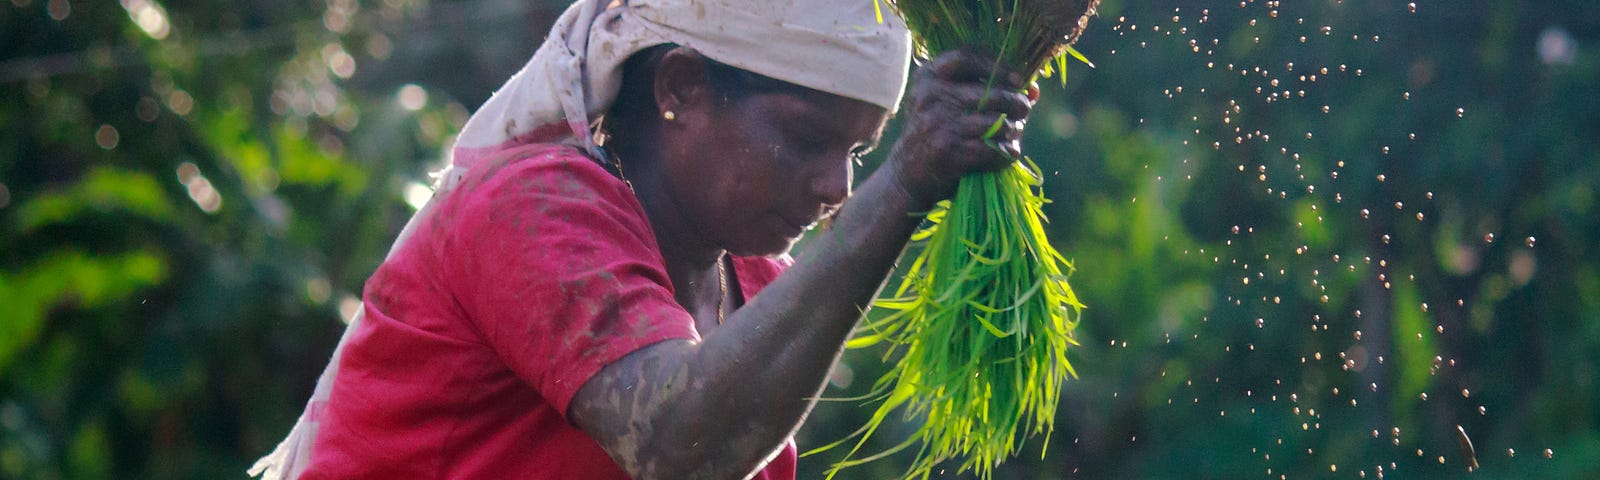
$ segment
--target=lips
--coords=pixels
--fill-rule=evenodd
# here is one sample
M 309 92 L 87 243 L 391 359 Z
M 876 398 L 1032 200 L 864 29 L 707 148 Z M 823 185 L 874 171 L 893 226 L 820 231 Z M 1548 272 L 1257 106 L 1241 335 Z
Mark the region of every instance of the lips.
M 786 217 L 779 217 L 779 222 L 784 228 L 785 236 L 791 238 L 799 237 L 815 223 L 814 221 L 796 221 Z

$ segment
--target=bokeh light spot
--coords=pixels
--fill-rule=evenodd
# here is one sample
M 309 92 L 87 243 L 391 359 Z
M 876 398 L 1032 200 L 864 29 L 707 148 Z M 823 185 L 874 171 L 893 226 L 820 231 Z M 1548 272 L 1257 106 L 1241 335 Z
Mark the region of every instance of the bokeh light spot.
M 400 89 L 397 95 L 397 99 L 402 107 L 410 111 L 418 111 L 425 107 L 428 101 L 428 93 L 423 87 L 413 84 L 407 84 Z
M 58 21 L 64 21 L 71 13 L 71 6 L 68 0 L 50 0 L 47 5 L 47 12 L 51 19 Z
M 120 139 L 119 131 L 114 127 L 108 124 L 103 124 L 96 130 L 95 137 L 95 141 L 98 146 L 105 150 L 112 150 L 118 146 Z
M 194 203 L 206 213 L 216 213 L 220 208 L 223 200 L 221 195 L 201 172 L 197 166 L 191 162 L 183 162 L 177 169 L 177 175 L 180 182 L 186 187 L 188 195 Z
M 171 32 L 171 28 L 167 13 L 159 4 L 149 0 L 121 0 L 121 5 L 127 12 L 131 20 L 143 31 L 149 36 L 157 40 L 165 39 Z

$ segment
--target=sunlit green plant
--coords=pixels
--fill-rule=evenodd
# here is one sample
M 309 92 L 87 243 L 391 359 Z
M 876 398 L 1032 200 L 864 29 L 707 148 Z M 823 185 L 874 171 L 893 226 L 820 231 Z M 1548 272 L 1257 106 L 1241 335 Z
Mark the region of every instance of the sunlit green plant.
M 941 203 L 928 216 L 929 226 L 912 237 L 923 246 L 892 296 L 880 299 L 874 304 L 893 313 L 865 322 L 850 348 L 889 343 L 886 359 L 899 354 L 898 361 L 865 398 L 880 402 L 869 422 L 847 438 L 808 453 L 822 452 L 856 438 L 850 453 L 830 470 L 830 478 L 842 469 L 879 459 L 917 444 L 917 456 L 904 476 L 926 478 L 939 463 L 961 457 L 960 471 L 971 470 L 988 479 L 996 465 L 1015 454 L 1025 436 L 1052 432 L 1061 384 L 1075 373 L 1067 357 L 1082 306 L 1067 281 L 1072 265 L 1051 246 L 1045 234 L 1040 168 L 1024 157 L 1003 170 L 965 176 L 952 200 Z M 919 57 L 929 58 L 950 50 L 972 46 L 990 49 L 1000 65 L 1034 77 L 1065 74 L 1069 56 L 1089 63 L 1069 45 L 1078 38 L 1099 0 L 898 0 L 890 3 L 912 31 Z M 924 419 L 914 434 L 897 445 L 871 456 L 853 458 L 892 411 L 903 408 L 906 417 Z

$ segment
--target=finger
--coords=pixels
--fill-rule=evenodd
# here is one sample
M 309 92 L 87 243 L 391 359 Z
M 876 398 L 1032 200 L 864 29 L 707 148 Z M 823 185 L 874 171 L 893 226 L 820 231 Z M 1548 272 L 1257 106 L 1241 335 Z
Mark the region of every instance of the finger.
M 984 114 L 980 113 L 965 116 L 958 120 L 958 134 L 964 138 L 974 138 L 994 142 L 1020 139 L 1025 122 L 1011 119 L 1003 114 Z
M 951 144 L 944 152 L 959 164 L 962 171 L 985 170 L 992 169 L 999 165 L 1003 165 L 1013 159 L 1019 158 L 1015 142 L 1006 142 L 994 143 L 976 139 L 968 140 Z
M 922 69 L 926 74 L 938 79 L 951 82 L 964 83 L 983 81 L 987 79 L 994 66 L 993 57 L 984 55 L 971 48 L 966 48 L 947 52 L 936 57 Z
M 998 129 L 995 129 L 995 134 L 988 139 L 990 143 L 1001 149 L 1006 155 L 1008 159 L 1013 159 L 1020 158 L 1021 154 L 1021 149 L 1020 142 L 1022 135 L 1024 122 L 1006 119 L 1003 119 Z
M 1027 118 L 1031 111 L 1033 103 L 1025 92 L 1009 90 L 990 90 L 981 102 L 984 112 L 1003 113 L 1015 120 L 1022 120 Z
M 990 52 L 975 46 L 969 46 L 958 50 L 954 53 L 963 57 L 966 61 L 974 63 L 982 71 L 974 78 L 987 84 L 992 83 L 996 86 L 1004 89 L 1022 91 L 1026 85 L 1027 77 L 1020 72 L 1015 71 Z
M 977 84 L 965 84 L 941 90 L 941 100 L 958 111 L 970 112 L 979 111 L 986 113 L 1002 113 L 1016 120 L 1026 119 L 1030 112 L 1033 104 L 1024 92 L 992 88 Z
M 1010 90 L 1022 90 L 1027 80 L 1020 74 L 999 63 L 994 55 L 976 47 L 967 47 L 939 55 L 931 62 L 923 67 L 922 71 L 935 78 L 958 83 L 993 82 L 998 86 Z
M 963 158 L 972 158 L 979 162 L 998 161 L 990 159 L 995 155 L 1002 155 L 1007 159 L 1019 158 L 1020 154 L 1021 122 L 1005 121 L 997 117 L 987 118 L 972 116 L 960 120 L 959 125 L 952 125 L 951 128 L 960 130 L 954 133 L 957 138 L 947 142 L 947 150 L 957 153 Z
M 1021 158 L 1020 142 L 1013 140 L 994 143 L 985 143 L 968 156 L 978 163 L 974 166 L 980 169 L 994 169 L 1008 164 L 1017 159 Z

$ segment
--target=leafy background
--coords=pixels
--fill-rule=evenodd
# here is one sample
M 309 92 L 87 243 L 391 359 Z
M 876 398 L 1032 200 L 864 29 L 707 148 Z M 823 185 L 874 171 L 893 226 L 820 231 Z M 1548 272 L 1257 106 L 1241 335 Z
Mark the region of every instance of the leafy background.
M 1047 169 L 1053 241 L 1077 262 L 1074 282 L 1089 305 L 1075 360 L 1082 378 L 1068 383 L 1055 433 L 997 471 L 1002 478 L 1424 478 L 1467 476 L 1458 429 L 1469 434 L 1483 478 L 1600 478 L 1600 261 L 1596 187 L 1600 179 L 1600 4 L 1585 0 L 1524 3 L 1487 1 L 1133 2 L 1106 0 L 1079 48 L 1099 66 L 1073 69 L 1064 89 L 1047 85 L 1024 148 Z M 297 415 L 372 270 L 415 206 L 467 114 L 524 63 L 564 5 L 553 1 L 474 0 L 156 1 L 8 0 L 0 15 L 0 478 L 235 478 L 284 434 Z M 831 401 L 820 406 L 798 436 L 803 450 L 854 430 L 870 409 Z M 835 370 L 833 396 L 859 394 L 884 369 L 875 351 L 857 351 Z M 883 478 L 903 468 L 903 457 L 844 472 L 846 478 Z M 817 478 L 833 457 L 804 458 L 800 477 Z

